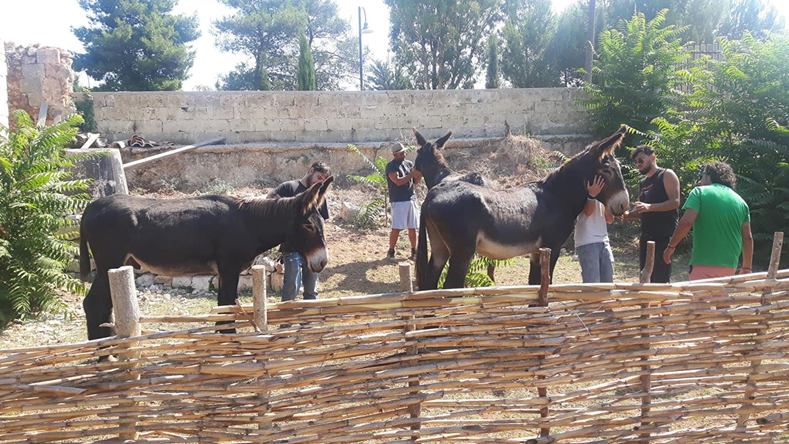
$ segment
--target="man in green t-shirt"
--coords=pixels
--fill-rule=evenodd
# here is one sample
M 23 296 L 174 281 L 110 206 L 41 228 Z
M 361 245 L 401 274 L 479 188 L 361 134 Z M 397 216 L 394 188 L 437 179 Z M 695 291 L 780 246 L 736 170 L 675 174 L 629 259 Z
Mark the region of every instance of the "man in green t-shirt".
M 749 208 L 742 198 L 733 190 L 736 183 L 736 177 L 731 167 L 723 162 L 711 162 L 703 167 L 702 175 L 697 187 L 693 189 L 683 207 L 684 213 L 663 254 L 664 262 L 669 263 L 677 245 L 693 227 L 693 246 L 690 263 L 691 269 L 689 280 L 696 280 L 735 275 L 741 252 L 743 258 L 740 273 L 752 273 L 753 241 L 750 226 Z

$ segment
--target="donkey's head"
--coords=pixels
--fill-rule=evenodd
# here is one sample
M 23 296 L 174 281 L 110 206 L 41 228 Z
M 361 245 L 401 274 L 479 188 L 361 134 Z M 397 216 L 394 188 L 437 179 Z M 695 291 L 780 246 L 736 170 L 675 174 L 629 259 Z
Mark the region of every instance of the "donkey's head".
M 619 130 L 607 138 L 590 144 L 582 154 L 578 157 L 580 173 L 584 179 L 584 184 L 593 181 L 596 175 L 602 177 L 605 183 L 603 190 L 597 195 L 597 199 L 605 205 L 611 213 L 617 216 L 623 214 L 629 205 L 629 197 L 621 171 L 620 164 L 614 154 L 615 149 L 621 144 L 627 132 L 627 128 L 623 125 Z
M 449 172 L 448 166 L 440 150 L 443 148 L 447 141 L 452 135 L 451 131 L 444 136 L 434 142 L 428 142 L 415 128 L 413 131 L 419 147 L 415 161 L 414 168 L 420 172 L 423 176 L 427 187 L 431 188 L 442 179 L 445 174 Z
M 333 176 L 329 176 L 326 180 L 314 182 L 310 188 L 295 197 L 299 210 L 293 225 L 286 235 L 287 241 L 295 251 L 302 255 L 307 261 L 311 270 L 315 272 L 321 272 L 328 262 L 328 252 L 324 236 L 324 220 L 318 211 L 324 202 L 329 186 L 333 181 Z

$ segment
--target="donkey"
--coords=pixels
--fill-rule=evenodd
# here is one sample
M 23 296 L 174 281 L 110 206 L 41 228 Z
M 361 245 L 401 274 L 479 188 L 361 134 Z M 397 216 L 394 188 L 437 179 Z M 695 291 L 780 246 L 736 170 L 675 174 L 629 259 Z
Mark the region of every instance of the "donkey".
M 449 167 L 446 161 L 440 151 L 452 135 L 451 131 L 433 143 L 428 142 L 417 129 L 413 129 L 414 134 L 420 147 L 417 152 L 417 156 L 414 163 L 414 168 L 421 173 L 429 190 L 446 179 L 463 181 L 481 186 L 488 186 L 488 184 L 482 175 L 476 172 L 467 174 L 463 176 L 453 176 L 453 172 Z
M 101 198 L 89 204 L 83 214 L 80 229 L 80 270 L 83 281 L 90 272 L 89 247 L 95 259 L 97 274 L 83 305 L 86 315 L 89 340 L 111 336 L 111 329 L 99 325 L 109 321 L 112 307 L 107 271 L 133 261 L 154 273 L 171 276 L 206 274 L 219 274 L 218 305 L 230 305 L 235 303 L 240 272 L 251 265 L 255 257 L 287 240 L 308 261 L 311 271 L 320 272 L 328 262 L 323 220 L 318 211 L 333 180 L 330 176 L 295 197 L 274 199 L 254 198 L 244 199 L 221 195 L 209 195 L 192 198 L 165 200 L 144 198 L 126 195 L 114 195 Z
M 440 181 L 429 190 L 421 209 L 416 267 L 419 290 L 435 289 L 444 266 L 448 260 L 449 266 L 444 288 L 462 288 L 474 253 L 494 259 L 505 259 L 530 254 L 529 285 L 540 284 L 539 247 L 551 248 L 550 272 L 552 277 L 561 247 L 572 232 L 575 220 L 584 207 L 587 197 L 585 184 L 597 175 L 602 176 L 606 185 L 596 199 L 603 203 L 613 215 L 621 215 L 629 206 L 629 197 L 619 164 L 613 152 L 621 143 L 627 132 L 624 126 L 611 136 L 594 143 L 543 179 L 518 189 L 499 190 L 458 180 Z M 430 146 L 434 157 L 444 159 L 434 146 Z M 429 236 L 432 255 L 428 262 L 427 241 Z

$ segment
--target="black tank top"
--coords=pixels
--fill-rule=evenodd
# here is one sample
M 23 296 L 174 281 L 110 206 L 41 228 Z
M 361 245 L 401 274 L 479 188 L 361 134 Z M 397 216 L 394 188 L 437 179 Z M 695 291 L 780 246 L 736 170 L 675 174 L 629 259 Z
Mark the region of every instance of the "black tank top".
M 641 225 L 643 234 L 653 237 L 670 237 L 676 229 L 678 217 L 678 212 L 675 208 L 674 210 L 662 212 L 648 212 L 641 215 Z M 661 203 L 669 200 L 665 189 L 663 177 L 665 169 L 658 167 L 656 173 L 650 177 L 648 177 L 641 181 L 639 189 L 639 201 L 646 203 Z

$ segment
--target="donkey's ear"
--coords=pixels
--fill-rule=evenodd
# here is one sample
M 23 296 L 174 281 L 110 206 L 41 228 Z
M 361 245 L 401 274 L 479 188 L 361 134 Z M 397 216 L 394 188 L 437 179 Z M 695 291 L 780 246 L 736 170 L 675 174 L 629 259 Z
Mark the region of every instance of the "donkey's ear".
M 435 144 L 438 148 L 442 148 L 451 136 L 453 132 L 449 131 L 446 135 L 436 141 Z
M 590 149 L 590 151 L 598 160 L 602 160 L 603 158 L 613 154 L 616 148 L 620 146 L 627 133 L 627 127 L 623 124 L 614 134 L 600 141 L 594 143 Z
M 333 181 L 333 176 L 332 176 L 321 182 L 317 182 L 310 186 L 310 188 L 303 192 L 301 206 L 302 214 L 305 215 L 316 209 L 322 205 L 325 199 L 325 195 L 330 185 Z
M 418 144 L 420 148 L 424 146 L 428 143 L 427 141 L 416 128 L 413 128 L 413 131 L 416 138 Z

